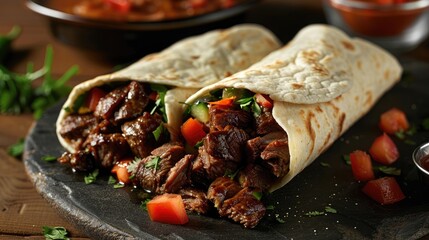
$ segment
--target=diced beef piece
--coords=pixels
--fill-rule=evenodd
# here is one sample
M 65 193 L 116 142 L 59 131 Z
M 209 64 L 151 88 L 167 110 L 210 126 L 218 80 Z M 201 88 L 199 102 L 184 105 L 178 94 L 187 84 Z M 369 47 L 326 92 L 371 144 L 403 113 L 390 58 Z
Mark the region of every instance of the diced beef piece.
M 149 97 L 145 90 L 143 83 L 135 82 L 137 81 L 133 81 L 128 85 L 129 90 L 124 102 L 117 112 L 115 112 L 114 117 L 115 122 L 117 122 L 136 117 L 142 114 L 149 101 Z
M 125 86 L 119 87 L 110 92 L 100 99 L 98 103 L 94 112 L 94 115 L 101 118 L 106 119 L 111 119 L 114 115 L 115 111 L 119 110 L 118 109 L 124 101 L 127 95 L 129 90 L 129 85 Z
M 253 117 L 250 112 L 244 111 L 246 110 L 225 108 L 217 105 L 212 105 L 209 110 L 210 116 L 210 128 L 213 130 L 223 130 L 227 126 L 231 126 L 238 127 L 244 129 L 253 128 Z
M 258 188 L 262 190 L 263 191 L 267 191 L 268 189 L 273 183 L 275 179 L 274 175 L 268 170 L 258 164 L 254 164 L 250 163 L 242 170 L 238 173 L 238 180 L 242 188 L 243 187 L 249 187 Z
M 179 191 L 182 187 L 186 185 L 189 181 L 188 177 L 191 163 L 194 157 L 194 155 L 192 155 L 188 154 L 176 163 L 173 168 L 169 169 L 168 176 L 165 182 L 162 186 L 160 190 L 160 193 L 175 193 Z
M 115 163 L 121 160 L 130 155 L 130 149 L 128 143 L 122 135 L 123 134 L 115 133 L 113 134 L 94 134 L 90 135 L 85 143 L 86 148 L 89 150 L 94 157 L 96 162 L 100 165 L 100 167 L 109 169 L 113 167 Z
M 211 183 L 211 184 L 208 189 L 207 196 L 208 199 L 213 202 L 215 207 L 217 208 L 221 206 L 225 200 L 230 198 L 237 194 L 242 188 L 240 186 L 237 182 L 228 177 L 220 177 Z
M 143 115 L 132 121 L 127 122 L 123 124 L 121 128 L 124 135 L 126 139 L 129 144 L 134 155 L 140 158 L 143 158 L 149 155 L 152 150 L 156 147 L 157 143 L 154 136 L 152 132 L 155 130 L 163 123 L 162 118 L 159 114 L 156 113 L 152 115 L 148 112 L 144 112 Z M 158 139 L 158 143 L 162 143 L 163 139 Z
M 250 162 L 254 162 L 256 159 L 260 158 L 262 151 L 266 148 L 269 143 L 275 140 L 280 139 L 287 139 L 287 134 L 283 131 L 279 131 L 275 132 L 272 132 L 260 137 L 256 137 L 247 141 L 246 146 L 246 151 L 249 163 Z
M 264 135 L 271 132 L 282 131 L 284 131 L 276 121 L 272 115 L 271 110 L 266 110 L 268 109 L 263 108 L 261 113 L 262 114 L 257 117 L 256 118 L 256 133 L 259 135 Z
M 234 196 L 224 201 L 221 207 L 218 209 L 220 216 L 229 218 L 244 225 L 245 228 L 254 228 L 259 222 L 265 214 L 266 209 L 262 202 L 256 199 L 253 195 L 254 190 L 251 188 L 244 188 Z
M 96 165 L 94 157 L 88 152 L 83 151 L 79 151 L 75 153 L 64 152 L 62 156 L 58 158 L 58 162 L 62 163 L 63 164 L 69 164 L 74 170 L 79 171 L 86 172 L 94 170 L 96 167 Z
M 204 165 L 201 157 L 196 157 L 198 158 L 195 158 L 191 165 L 190 174 L 190 179 L 193 186 L 199 187 L 205 189 L 209 186 L 210 182 L 207 178 L 207 174 L 204 168 Z
M 64 138 L 70 141 L 74 148 L 78 149 L 85 140 L 90 133 L 93 128 L 98 124 L 98 120 L 91 114 L 77 115 L 79 114 L 74 114 L 66 116 L 62 122 L 61 121 L 61 126 L 59 130 L 60 135 Z
M 288 142 L 286 139 L 273 140 L 270 144 L 269 143 L 261 154 L 261 158 L 264 160 L 263 162 L 271 171 L 276 177 L 282 177 L 286 175 L 289 171 L 289 164 L 290 158 Z
M 206 194 L 202 191 L 197 189 L 181 189 L 179 192 L 183 200 L 185 207 L 187 210 L 196 212 L 200 214 L 204 214 L 208 213 L 211 208 L 210 202 L 207 198 Z
M 98 133 L 105 134 L 120 133 L 121 131 L 120 126 L 118 126 L 112 123 L 111 121 L 107 120 L 102 120 L 91 132 L 91 134 L 100 134 Z
M 229 127 L 225 130 L 208 133 L 204 140 L 203 148 L 202 146 L 199 150 L 199 157 L 201 160 L 206 171 L 208 179 L 213 180 L 229 172 L 232 173 L 236 171 L 243 155 L 245 144 L 249 137 L 246 132 L 238 128 L 233 127 Z
M 174 167 L 177 162 L 185 156 L 185 151 L 184 147 L 175 143 L 167 143 L 156 149 L 151 152 L 151 156 L 144 158 L 139 164 L 137 168 L 135 177 L 137 185 L 148 191 L 156 193 L 160 193 L 162 184 L 166 181 L 170 169 Z

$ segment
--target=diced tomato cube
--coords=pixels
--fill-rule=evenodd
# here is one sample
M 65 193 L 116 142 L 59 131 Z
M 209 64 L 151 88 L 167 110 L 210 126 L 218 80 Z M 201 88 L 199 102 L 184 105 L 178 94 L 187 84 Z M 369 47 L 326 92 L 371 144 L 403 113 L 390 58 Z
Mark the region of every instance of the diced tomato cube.
M 191 4 L 192 8 L 201 8 L 207 5 L 208 1 L 209 0 L 191 0 Z
M 128 184 L 131 182 L 130 178 L 130 174 L 127 169 L 128 165 L 133 161 L 129 159 L 126 160 L 122 160 L 115 164 L 111 171 L 112 174 L 116 174 L 117 180 L 122 183 L 124 184 Z
M 393 108 L 385 112 L 380 116 L 380 120 L 379 125 L 381 129 L 385 132 L 389 134 L 393 134 L 396 132 L 404 131 L 408 129 L 409 128 L 409 124 L 406 116 L 404 112 L 396 108 Z
M 376 138 L 372 144 L 371 148 L 370 146 L 369 152 L 373 160 L 382 164 L 389 165 L 395 162 L 399 157 L 399 152 L 396 145 L 395 144 L 392 140 L 387 134 L 383 133 L 384 134 Z
M 124 12 L 125 13 L 130 11 L 131 7 L 131 1 L 129 0 L 103 0 L 105 4 L 106 4 L 116 10 L 120 12 Z
M 204 130 L 204 125 L 200 122 L 194 118 L 190 118 L 182 125 L 181 130 L 182 135 L 188 144 L 193 147 L 194 146 L 206 136 L 206 132 Z
M 88 95 L 86 98 L 86 105 L 92 112 L 95 111 L 97 105 L 101 98 L 105 96 L 107 94 L 102 89 L 95 87 L 90 90 Z
M 366 153 L 364 151 L 356 150 L 350 154 L 350 158 L 352 171 L 355 179 L 359 181 L 366 181 L 374 179 L 374 172 L 373 170 L 370 156 Z
M 189 221 L 184 205 L 183 201 L 180 195 L 176 194 L 164 194 L 155 197 L 146 204 L 150 219 L 153 221 L 171 224 L 184 224 Z
M 399 185 L 394 177 L 384 177 L 374 180 L 368 181 L 364 187 L 363 187 L 362 191 L 371 198 L 376 201 L 383 205 L 388 204 L 392 204 L 400 201 L 404 199 L 405 197 Z
M 273 106 L 273 102 L 271 98 L 267 95 L 263 94 L 256 93 L 258 94 L 255 94 L 255 101 L 262 107 L 271 109 Z

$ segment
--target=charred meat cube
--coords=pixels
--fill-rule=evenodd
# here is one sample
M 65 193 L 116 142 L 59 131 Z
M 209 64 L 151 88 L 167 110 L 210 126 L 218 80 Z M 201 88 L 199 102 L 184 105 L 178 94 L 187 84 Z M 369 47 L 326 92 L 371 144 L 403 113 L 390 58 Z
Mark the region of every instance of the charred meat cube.
M 245 168 L 238 173 L 238 180 L 242 188 L 243 187 L 249 187 L 258 188 L 262 190 L 263 191 L 267 191 L 269 188 L 273 183 L 275 179 L 274 175 L 268 170 L 258 164 L 254 164 L 250 163 L 251 164 L 247 164 Z
M 82 151 L 79 151 L 75 153 L 70 153 L 66 152 L 60 157 L 58 158 L 58 162 L 62 163 L 63 164 L 69 164 L 74 170 L 83 172 L 95 170 L 96 166 L 95 160 L 91 153 Z
M 199 157 L 202 162 L 208 178 L 212 180 L 224 175 L 229 172 L 232 173 L 236 171 L 243 155 L 245 144 L 249 137 L 246 132 L 238 128 L 233 127 L 229 127 L 225 129 L 227 130 L 212 132 L 210 133 L 204 138 L 203 145 L 199 150 Z
M 279 139 L 273 141 L 269 144 L 267 146 L 261 154 L 261 157 L 263 160 L 264 165 L 266 165 L 276 177 L 282 177 L 286 175 L 289 171 L 289 164 L 290 158 L 288 141 L 285 139 Z
M 240 186 L 237 182 L 228 177 L 220 177 L 211 183 L 211 184 L 208 189 L 207 196 L 208 199 L 213 202 L 215 207 L 217 208 L 221 206 L 225 200 L 230 198 L 237 194 L 242 188 Z
M 260 137 L 256 137 L 247 141 L 246 146 L 246 151 L 248 159 L 249 162 L 253 162 L 257 160 L 260 156 L 262 152 L 267 146 L 270 143 L 275 140 L 280 139 L 287 139 L 287 134 L 283 131 L 279 131 L 275 132 L 272 132 Z
M 255 198 L 253 194 L 255 190 L 251 188 L 244 188 L 239 192 L 231 198 L 224 201 L 222 205 L 218 210 L 220 216 L 229 218 L 244 225 L 245 228 L 254 228 L 259 222 L 265 214 L 266 209 L 262 202 Z
M 163 123 L 162 118 L 159 114 L 156 113 L 152 115 L 148 112 L 144 112 L 143 115 L 132 121 L 127 122 L 123 124 L 121 128 L 124 136 L 129 144 L 134 155 L 140 158 L 143 158 L 149 155 L 152 150 L 156 147 L 157 143 L 156 139 L 153 135 L 153 131 L 155 130 Z M 158 139 L 158 142 L 162 142 L 163 139 Z
M 225 127 L 230 126 L 238 127 L 242 129 L 246 129 L 253 128 L 253 117 L 250 112 L 245 111 L 240 109 L 225 108 L 217 105 L 212 105 L 209 110 L 210 118 L 210 126 L 211 130 L 224 130 Z
M 143 159 L 138 165 L 135 176 L 135 184 L 139 186 L 148 191 L 155 193 L 160 193 L 162 184 L 166 181 L 169 171 L 174 167 L 177 162 L 185 156 L 185 150 L 183 146 L 172 143 L 167 143 L 158 148 L 154 149 L 151 153 L 151 155 Z
M 124 101 L 127 95 L 129 90 L 129 85 L 125 86 L 119 87 L 110 92 L 100 99 L 98 103 L 94 112 L 94 116 L 102 118 L 108 120 L 113 118 L 114 114 L 118 109 Z
M 189 172 L 192 160 L 193 160 L 194 156 L 189 154 L 187 155 L 186 155 L 174 165 L 174 167 L 169 170 L 167 179 L 160 189 L 160 193 L 175 193 L 179 191 L 182 187 L 189 183 Z
M 128 86 L 129 90 L 125 99 L 118 111 L 114 113 L 114 118 L 115 122 L 117 122 L 128 119 L 137 117 L 142 114 L 149 101 L 148 93 L 146 93 L 145 89 L 143 84 L 135 81 L 133 81 Z
M 200 214 L 204 214 L 208 213 L 211 208 L 212 208 L 208 199 L 207 198 L 206 194 L 201 190 L 195 189 L 189 189 L 185 188 L 180 190 L 179 193 L 182 197 L 185 207 L 185 209 L 196 212 Z
M 64 138 L 70 141 L 74 148 L 78 149 L 88 136 L 93 128 L 98 124 L 98 120 L 91 114 L 77 115 L 79 114 L 68 115 L 61 123 L 61 126 L 59 130 L 60 135 Z
M 85 143 L 85 145 L 89 152 L 94 156 L 95 160 L 99 165 L 100 167 L 109 169 L 113 167 L 115 163 L 129 156 L 130 154 L 130 149 L 128 143 L 122 135 L 123 134 L 115 133 L 113 134 L 94 134 L 90 135 Z
M 271 111 L 267 109 L 263 108 L 261 114 L 257 117 L 256 118 L 256 133 L 259 135 L 264 135 L 271 132 L 282 131 L 284 131 L 283 130 L 273 117 Z

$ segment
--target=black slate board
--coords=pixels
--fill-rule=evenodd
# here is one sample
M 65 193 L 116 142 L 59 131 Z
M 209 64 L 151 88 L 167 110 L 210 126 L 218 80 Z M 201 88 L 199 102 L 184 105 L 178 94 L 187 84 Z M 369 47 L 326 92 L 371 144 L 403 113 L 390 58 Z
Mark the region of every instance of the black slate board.
M 412 162 L 411 153 L 418 144 L 429 140 L 429 131 L 420 130 L 416 135 L 407 138 L 416 144 L 412 145 L 394 137 L 401 154 L 400 160 L 393 166 L 402 168 L 402 175 L 397 178 L 407 198 L 401 202 L 393 205 L 382 206 L 365 196 L 360 189 L 364 185 L 353 180 L 350 167 L 343 161 L 342 156 L 356 149 L 368 150 L 375 137 L 382 134 L 377 125 L 379 115 L 392 107 L 397 107 L 405 111 L 410 122 L 419 126 L 423 119 L 429 117 L 429 64 L 408 61 L 403 63 L 405 71 L 403 79 L 378 102 L 371 111 L 352 127 L 312 164 L 286 186 L 270 195 L 267 200 L 274 206 L 274 210 L 269 210 L 266 216 L 254 230 L 248 230 L 226 219 L 219 219 L 191 214 L 189 223 L 183 226 L 177 226 L 151 222 L 146 212 L 139 207 L 140 203 L 136 201 L 130 188 L 114 189 L 111 185 L 107 185 L 107 174 L 102 174 L 95 184 L 87 185 L 83 182 L 83 175 L 75 174 L 68 168 L 55 162 L 46 162 L 40 159 L 47 155 L 59 156 L 64 151 L 55 135 L 55 122 L 61 105 L 54 106 L 38 121 L 27 138 L 24 159 L 26 169 L 40 194 L 66 218 L 91 237 L 96 239 L 237 239 L 417 239 L 429 233 L 429 187 L 422 184 L 416 168 Z M 338 212 L 310 217 L 306 214 L 313 211 L 323 211 L 327 205 L 333 208 Z M 276 218 L 285 222 L 281 224 Z

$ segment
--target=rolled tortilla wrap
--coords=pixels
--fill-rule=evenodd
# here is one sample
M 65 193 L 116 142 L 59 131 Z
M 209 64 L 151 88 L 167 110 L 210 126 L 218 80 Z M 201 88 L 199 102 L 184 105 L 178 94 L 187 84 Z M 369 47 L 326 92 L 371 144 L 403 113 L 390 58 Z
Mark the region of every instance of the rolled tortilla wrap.
M 124 82 L 132 80 L 143 82 L 161 84 L 176 87 L 167 92 L 165 99 L 166 114 L 168 119 L 168 129 L 173 140 L 178 134 L 182 107 L 181 103 L 198 89 L 215 82 L 234 73 L 244 69 L 280 47 L 280 41 L 269 31 L 261 26 L 249 24 L 243 24 L 224 30 L 215 30 L 202 35 L 188 38 L 178 42 L 161 52 L 149 55 L 128 67 L 115 73 L 100 76 L 82 83 L 73 88 L 60 113 L 56 123 L 57 136 L 62 146 L 72 153 L 76 151 L 70 141 L 62 137 L 60 133 L 61 123 L 70 112 L 66 109 L 72 109 L 77 99 L 92 88 L 113 82 Z
M 310 25 L 299 32 L 294 39 L 281 49 L 274 52 L 249 68 L 212 85 L 203 88 L 189 98 L 186 102 L 190 104 L 215 89 L 232 88 L 244 88 L 256 93 L 266 94 L 274 100 L 272 113 L 274 118 L 288 135 L 288 140 L 290 160 L 288 173 L 277 180 L 270 190 L 273 191 L 283 186 L 310 164 L 350 127 L 355 122 L 361 117 L 366 114 L 378 99 L 399 80 L 402 70 L 400 65 L 394 57 L 380 48 L 366 41 L 357 38 L 352 39 L 336 28 L 323 25 Z

